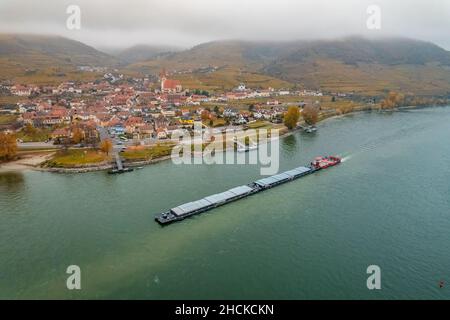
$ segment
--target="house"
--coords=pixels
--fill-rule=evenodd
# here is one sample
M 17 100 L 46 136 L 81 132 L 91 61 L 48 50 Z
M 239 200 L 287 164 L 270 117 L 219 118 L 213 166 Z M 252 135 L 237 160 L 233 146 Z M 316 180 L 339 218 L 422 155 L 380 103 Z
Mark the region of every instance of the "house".
M 160 139 L 167 139 L 168 133 L 167 134 L 167 129 L 165 128 L 160 128 L 156 130 L 157 134 L 157 138 Z
M 24 124 L 28 124 L 33 125 L 34 123 L 34 121 L 37 117 L 37 113 L 35 112 L 26 112 L 22 114 L 22 117 Z
M 241 83 L 237 88 L 236 90 L 239 91 L 246 91 L 246 85 L 243 83 Z
M 51 134 L 52 141 L 53 140 L 55 140 L 65 138 L 69 138 L 70 136 L 70 129 L 66 127 L 67 128 L 59 128 L 54 130 Z
M 12 87 L 11 88 L 11 92 L 13 95 L 20 96 L 30 96 L 32 92 L 32 88 L 30 87 L 20 85 L 16 85 Z
M 163 116 L 168 117 L 175 117 L 176 113 L 175 110 L 161 110 L 161 112 L 160 112 Z
M 125 131 L 130 134 L 135 133 L 133 132 L 138 132 L 138 128 L 145 125 L 142 118 L 140 117 L 130 117 L 126 120 L 125 125 Z
M 145 138 L 146 137 L 150 138 L 153 134 L 154 132 L 153 127 L 149 124 L 144 124 L 144 125 L 138 128 L 138 132 L 141 136 Z

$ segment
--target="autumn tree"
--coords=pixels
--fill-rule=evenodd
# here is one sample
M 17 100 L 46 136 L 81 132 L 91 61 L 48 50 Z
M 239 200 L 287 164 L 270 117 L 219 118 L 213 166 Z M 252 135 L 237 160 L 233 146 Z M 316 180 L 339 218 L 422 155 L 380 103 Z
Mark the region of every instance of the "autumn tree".
M 82 130 L 80 128 L 76 127 L 73 131 L 72 139 L 74 144 L 78 144 L 83 140 L 84 136 Z
M 310 106 L 307 106 L 303 109 L 302 114 L 303 120 L 309 125 L 315 125 L 318 121 L 319 111 L 317 107 L 312 106 L 308 105 Z
M 353 111 L 355 107 L 355 104 L 352 102 L 350 102 L 341 106 L 336 110 L 337 112 L 337 114 L 345 114 L 349 113 Z
M 0 132 L 0 161 L 5 161 L 10 160 L 14 158 L 17 152 L 17 144 L 15 135 Z
M 201 118 L 202 122 L 205 122 L 210 119 L 210 113 L 209 111 L 205 109 L 205 111 L 204 109 L 201 113 Z
M 102 141 L 100 145 L 100 150 L 108 155 L 112 150 L 113 144 L 112 146 L 112 141 L 110 139 L 106 139 Z
M 291 129 L 295 128 L 300 117 L 300 113 L 299 108 L 295 106 L 290 106 L 292 107 L 289 107 L 287 112 L 285 113 L 284 118 L 284 122 L 285 126 L 289 129 Z
M 392 91 L 390 92 L 389 92 L 387 96 L 381 103 L 381 109 L 390 109 L 397 108 L 403 105 L 404 105 L 405 100 L 405 96 L 403 94 L 396 92 Z

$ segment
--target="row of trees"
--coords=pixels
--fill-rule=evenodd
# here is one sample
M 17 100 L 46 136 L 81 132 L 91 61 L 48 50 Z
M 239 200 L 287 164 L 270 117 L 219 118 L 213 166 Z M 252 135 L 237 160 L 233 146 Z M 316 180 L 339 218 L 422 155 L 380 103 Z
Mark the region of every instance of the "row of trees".
M 15 135 L 6 133 L 0 132 L 0 162 L 3 161 L 7 161 L 11 160 L 16 156 L 17 152 L 17 144 Z
M 284 123 L 287 128 L 291 130 L 296 127 L 301 115 L 303 119 L 308 125 L 312 125 L 316 124 L 318 120 L 319 112 L 318 108 L 313 106 L 306 106 L 301 113 L 299 108 L 295 106 L 290 106 L 284 116 Z

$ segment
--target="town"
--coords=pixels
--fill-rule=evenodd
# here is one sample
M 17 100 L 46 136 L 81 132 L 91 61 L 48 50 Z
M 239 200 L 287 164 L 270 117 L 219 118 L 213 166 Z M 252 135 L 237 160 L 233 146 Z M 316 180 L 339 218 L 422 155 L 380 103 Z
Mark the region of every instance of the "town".
M 199 70 L 175 71 L 161 70 L 158 76 L 152 75 L 137 77 L 122 74 L 117 70 L 98 67 L 79 66 L 81 73 L 97 74 L 95 80 L 85 81 L 67 81 L 54 85 L 43 85 L 21 84 L 4 81 L 0 83 L 0 131 L 2 143 L 0 161 L 6 162 L 38 155 L 42 157 L 24 163 L 50 171 L 65 172 L 74 168 L 78 172 L 109 169 L 123 166 L 122 161 L 135 165 L 144 165 L 167 159 L 175 145 L 181 142 L 176 138 L 172 139 L 173 133 L 180 130 L 194 137 L 199 123 L 202 132 L 213 136 L 209 142 L 233 132 L 257 132 L 263 129 L 281 136 L 298 128 L 311 135 L 317 131 L 315 124 L 325 118 L 357 111 L 391 109 L 407 105 L 438 102 L 404 95 L 398 92 L 389 92 L 383 101 L 383 96 L 358 95 L 353 92 L 328 92 L 296 86 L 285 88 L 248 88 L 245 83 L 236 83 L 234 89 L 219 91 L 185 87 L 177 76 Z M 246 141 L 247 146 L 235 146 L 246 151 L 251 141 Z M 204 67 L 205 72 L 214 72 L 216 68 Z M 202 149 L 207 141 L 201 141 Z
M 211 128 L 216 135 L 232 130 L 240 130 L 264 128 L 285 132 L 284 116 L 289 107 L 300 111 L 309 104 L 318 112 L 320 108 L 318 99 L 323 98 L 324 94 L 318 90 L 266 89 L 248 89 L 244 83 L 239 84 L 231 91 L 218 93 L 197 89 L 184 88 L 179 80 L 173 79 L 171 74 L 163 68 L 158 77 L 125 78 L 123 74 L 113 71 L 104 73 L 102 77 L 94 81 L 84 82 L 67 81 L 54 86 L 43 86 L 15 84 L 3 82 L 0 87 L 1 96 L 16 99 L 14 103 L 4 104 L 0 112 L 3 118 L 15 119 L 8 123 L 4 121 L 0 128 L 5 133 L 15 135 L 19 149 L 33 149 L 58 148 L 64 150 L 63 159 L 71 148 L 71 158 L 86 158 L 86 153 L 92 155 L 91 159 L 74 159 L 72 163 L 47 162 L 51 166 L 86 166 L 91 162 L 99 164 L 107 161 L 111 152 L 118 151 L 131 160 L 147 160 L 168 155 L 174 142 L 170 138 L 173 132 L 180 129 L 192 131 L 196 122 L 200 122 L 205 130 Z M 85 72 L 99 72 L 99 67 L 78 67 Z M 298 115 L 290 129 L 297 127 Z M 318 120 L 311 120 L 312 125 Z

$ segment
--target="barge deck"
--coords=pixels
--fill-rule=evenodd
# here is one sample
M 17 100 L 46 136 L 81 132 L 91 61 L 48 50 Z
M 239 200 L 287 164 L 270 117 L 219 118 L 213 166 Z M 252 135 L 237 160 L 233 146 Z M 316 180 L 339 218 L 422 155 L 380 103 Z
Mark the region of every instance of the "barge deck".
M 274 187 L 311 174 L 320 170 L 322 170 L 341 163 L 341 159 L 337 157 L 318 157 L 308 166 L 303 166 L 272 176 L 258 180 L 249 184 L 233 188 L 224 192 L 212 195 L 196 201 L 191 202 L 178 206 L 156 216 L 155 219 L 160 225 L 166 225 L 213 209 L 249 196 L 269 189 Z

